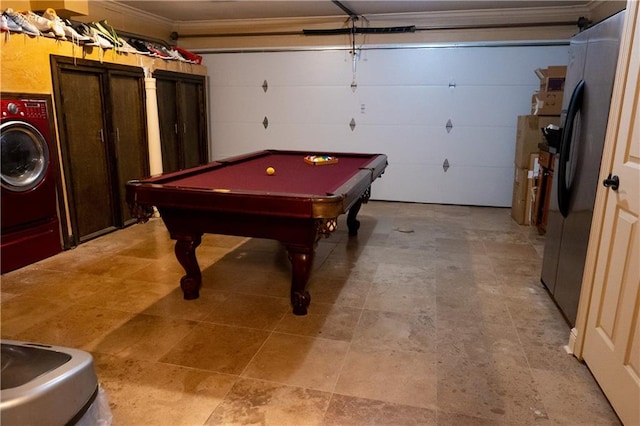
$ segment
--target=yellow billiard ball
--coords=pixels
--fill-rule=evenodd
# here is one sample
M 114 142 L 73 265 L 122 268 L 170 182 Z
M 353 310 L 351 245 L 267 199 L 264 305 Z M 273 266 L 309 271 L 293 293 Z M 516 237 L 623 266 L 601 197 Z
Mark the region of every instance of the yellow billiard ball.
M 275 174 L 275 169 L 272 167 L 268 167 L 266 170 L 267 175 L 269 175 L 270 176 Z

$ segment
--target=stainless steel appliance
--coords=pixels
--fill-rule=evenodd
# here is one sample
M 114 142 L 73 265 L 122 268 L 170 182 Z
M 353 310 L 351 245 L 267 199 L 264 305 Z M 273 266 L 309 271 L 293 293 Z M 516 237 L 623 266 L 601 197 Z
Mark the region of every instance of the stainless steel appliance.
M 572 37 L 569 50 L 569 56 L 562 113 L 562 139 L 556 155 L 555 173 L 552 187 L 541 279 L 570 325 L 575 325 L 584 267 L 601 161 L 622 29 L 624 21 L 624 10 Z
M 93 358 L 89 353 L 75 349 L 55 346 L 6 340 L 0 342 L 0 358 L 1 362 L 0 377 L 1 388 L 0 397 L 0 423 L 10 425 L 86 425 L 109 424 L 111 413 L 107 403 L 106 408 L 104 403 L 106 399 L 105 395 L 100 396 L 100 389 L 94 369 Z M 102 424 L 95 419 L 106 419 Z

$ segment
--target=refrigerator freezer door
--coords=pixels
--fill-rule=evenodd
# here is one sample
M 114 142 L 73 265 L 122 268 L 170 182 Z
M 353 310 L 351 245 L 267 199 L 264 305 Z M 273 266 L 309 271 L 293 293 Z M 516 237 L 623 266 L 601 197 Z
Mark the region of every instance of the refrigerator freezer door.
M 570 165 L 567 173 L 568 193 L 568 204 L 565 219 L 560 212 L 557 197 L 559 173 L 554 174 L 549 212 L 545 248 L 541 278 L 568 321 L 573 326 L 576 318 L 592 215 L 605 136 L 622 26 L 625 12 L 620 13 L 588 29 L 572 38 L 569 53 L 569 62 L 565 84 L 565 94 L 572 92 L 580 80 L 585 81 L 582 107 L 575 124 L 572 140 Z M 563 102 L 563 128 L 571 96 L 565 96 Z M 556 170 L 561 166 L 556 162 Z
M 570 180 L 567 216 L 564 221 L 561 247 L 558 263 L 557 281 L 554 294 L 555 299 L 569 321 L 573 326 L 576 318 L 587 248 L 603 150 L 621 34 L 624 17 L 624 13 L 619 13 L 588 30 L 589 39 L 583 77 L 586 82 L 578 137 L 574 141 L 572 156 L 572 171 Z
M 547 231 L 545 238 L 545 246 L 541 276 L 541 281 L 553 295 L 555 291 L 558 263 L 561 247 L 564 219 L 559 209 L 558 198 L 558 178 L 556 173 L 553 180 L 548 215 Z M 587 53 L 587 45 L 589 38 L 589 31 L 574 36 L 570 42 L 567 72 L 565 83 L 565 95 L 563 99 L 562 127 L 566 119 L 566 114 L 571 96 L 578 82 L 582 80 Z M 556 154 L 554 170 L 558 170 L 558 158 Z

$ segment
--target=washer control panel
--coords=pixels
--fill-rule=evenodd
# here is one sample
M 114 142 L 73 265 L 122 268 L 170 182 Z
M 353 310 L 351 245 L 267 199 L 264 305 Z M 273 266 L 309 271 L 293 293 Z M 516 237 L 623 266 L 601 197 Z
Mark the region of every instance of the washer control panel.
M 2 119 L 47 119 L 47 105 L 45 100 L 33 100 L 29 99 L 11 100 L 2 99 L 0 107 L 0 114 Z

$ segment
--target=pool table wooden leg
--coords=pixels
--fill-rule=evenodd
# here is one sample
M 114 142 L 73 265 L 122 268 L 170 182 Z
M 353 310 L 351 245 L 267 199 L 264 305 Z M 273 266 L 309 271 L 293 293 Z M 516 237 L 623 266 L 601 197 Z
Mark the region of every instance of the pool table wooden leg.
M 288 255 L 292 265 L 292 278 L 290 296 L 292 306 L 294 314 L 302 316 L 307 314 L 307 307 L 309 306 L 311 298 L 309 292 L 305 290 L 312 268 L 314 253 L 313 247 L 310 249 L 307 247 L 287 245 Z
M 192 235 L 183 235 L 176 238 L 175 253 L 178 260 L 185 270 L 186 275 L 181 278 L 180 283 L 183 293 L 184 300 L 192 300 L 198 298 L 202 280 L 200 268 L 197 261 L 195 250 L 200 245 L 202 234 L 196 234 Z
M 350 236 L 354 236 L 358 234 L 358 231 L 360 226 L 360 222 L 356 218 L 357 215 L 363 203 L 362 199 L 358 199 L 358 200 L 349 210 L 347 216 L 347 221 L 348 233 Z

